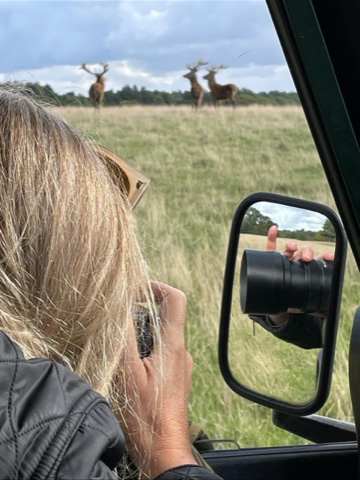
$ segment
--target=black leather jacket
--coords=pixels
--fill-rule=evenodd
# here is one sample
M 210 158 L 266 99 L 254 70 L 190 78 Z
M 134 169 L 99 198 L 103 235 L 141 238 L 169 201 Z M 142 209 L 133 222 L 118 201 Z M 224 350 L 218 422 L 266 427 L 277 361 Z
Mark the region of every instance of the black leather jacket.
M 21 349 L 2 332 L 0 333 L 0 480 L 83 480 L 94 479 L 99 480 L 116 478 L 112 471 L 119 462 L 124 452 L 125 442 L 123 434 L 117 421 L 104 398 L 92 390 L 88 384 L 62 365 L 47 359 L 24 359 Z M 163 473 L 157 480 L 167 480 L 219 480 L 218 476 L 201 467 L 193 466 L 183 466 Z
M 287 342 L 305 349 L 321 348 L 323 345 L 323 331 L 325 324 L 324 319 L 318 316 L 307 314 L 292 314 L 284 324 L 279 326 L 272 323 L 268 315 L 250 315 L 250 318 L 275 336 Z

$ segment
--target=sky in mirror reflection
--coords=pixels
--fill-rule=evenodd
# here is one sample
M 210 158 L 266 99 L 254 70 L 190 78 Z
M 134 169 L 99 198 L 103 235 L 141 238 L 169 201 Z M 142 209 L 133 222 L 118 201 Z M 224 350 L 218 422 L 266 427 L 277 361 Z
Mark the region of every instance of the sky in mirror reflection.
M 326 217 L 320 213 L 295 207 L 286 207 L 280 204 L 265 202 L 256 202 L 256 207 L 260 213 L 273 219 L 275 219 L 276 223 L 280 229 L 293 230 L 302 230 L 300 229 L 316 231 L 321 230 L 326 220 Z

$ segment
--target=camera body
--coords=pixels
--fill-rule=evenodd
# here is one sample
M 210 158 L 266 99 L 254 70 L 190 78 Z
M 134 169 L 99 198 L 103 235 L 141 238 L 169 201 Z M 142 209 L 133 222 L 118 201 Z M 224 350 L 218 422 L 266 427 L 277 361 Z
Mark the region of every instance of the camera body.
M 154 340 L 152 331 L 151 318 L 149 310 L 145 307 L 138 304 L 137 309 L 135 315 L 135 319 L 137 338 L 138 347 L 139 353 L 140 358 L 145 358 L 149 356 L 153 350 L 154 344 Z
M 240 302 L 243 313 L 250 314 L 277 314 L 292 311 L 300 313 L 326 313 L 329 307 L 330 294 L 333 266 L 333 262 L 315 259 L 309 262 L 300 261 L 290 261 L 288 257 L 278 252 L 260 250 L 246 249 L 242 256 L 240 276 Z

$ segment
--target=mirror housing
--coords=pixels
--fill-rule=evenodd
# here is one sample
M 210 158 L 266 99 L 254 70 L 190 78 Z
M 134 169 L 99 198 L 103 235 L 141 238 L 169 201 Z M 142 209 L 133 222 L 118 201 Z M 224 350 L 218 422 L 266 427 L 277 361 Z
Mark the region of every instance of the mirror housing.
M 295 415 L 309 415 L 319 410 L 325 403 L 330 391 L 332 372 L 343 281 L 347 247 L 347 242 L 344 230 L 337 214 L 330 208 L 317 203 L 269 193 L 255 193 L 244 199 L 237 208 L 233 219 L 230 236 L 225 271 L 221 309 L 218 352 L 220 369 L 225 381 L 234 392 L 249 400 L 280 412 Z M 238 248 L 243 220 L 250 207 L 257 202 L 266 202 L 303 209 L 321 214 L 330 220 L 334 228 L 336 241 L 334 261 L 332 267 L 332 277 L 330 290 L 329 303 L 323 337 L 323 346 L 318 364 L 316 387 L 315 395 L 308 401 L 300 403 L 293 403 L 270 396 L 250 388 L 239 381 L 234 375 L 230 367 L 229 356 L 229 337 L 235 272 L 237 264 Z

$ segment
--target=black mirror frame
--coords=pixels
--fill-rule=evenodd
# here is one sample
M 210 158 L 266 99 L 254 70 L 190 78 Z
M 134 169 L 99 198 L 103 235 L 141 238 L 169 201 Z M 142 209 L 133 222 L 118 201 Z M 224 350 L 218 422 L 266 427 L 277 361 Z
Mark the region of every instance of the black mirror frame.
M 240 204 L 235 212 L 230 233 L 223 288 L 220 322 L 218 352 L 220 369 L 223 377 L 228 386 L 237 394 L 249 400 L 272 409 L 285 413 L 302 416 L 309 415 L 319 410 L 327 400 L 330 390 L 340 307 L 347 248 L 347 240 L 346 235 L 338 215 L 329 207 L 313 202 L 265 192 L 259 192 L 246 197 Z M 335 256 L 329 310 L 324 335 L 324 341 L 321 364 L 319 369 L 316 394 L 309 402 L 301 404 L 294 404 L 262 394 L 243 385 L 234 377 L 231 371 L 228 358 L 228 349 L 234 277 L 242 221 L 247 210 L 255 203 L 265 201 L 305 209 L 323 214 L 332 222 L 336 233 Z

